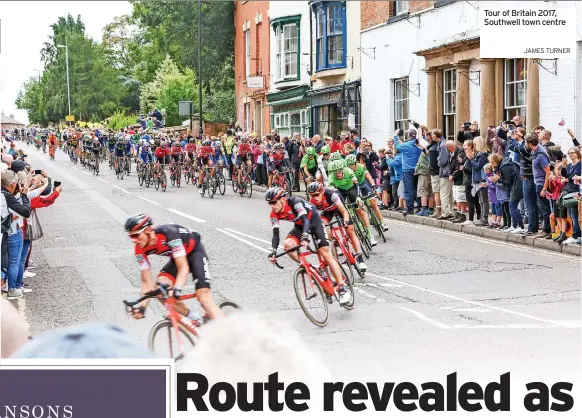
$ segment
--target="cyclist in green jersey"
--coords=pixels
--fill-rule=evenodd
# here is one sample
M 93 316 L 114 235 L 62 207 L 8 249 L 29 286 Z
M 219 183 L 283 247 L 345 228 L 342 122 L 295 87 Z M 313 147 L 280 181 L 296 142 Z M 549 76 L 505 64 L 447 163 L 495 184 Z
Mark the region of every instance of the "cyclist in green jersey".
M 366 197 L 374 193 L 371 185 L 375 183 L 365 165 L 357 163 L 356 156 L 352 154 L 345 157 L 346 166 L 352 170 L 358 181 L 359 191 L 361 197 Z M 374 198 L 370 200 L 371 206 L 379 220 L 384 220 L 377 203 L 377 200 Z M 383 228 L 385 232 L 389 229 L 383 222 Z
M 300 167 L 303 173 L 304 178 L 307 185 L 314 179 L 317 173 L 317 153 L 314 147 L 309 147 L 306 149 L 306 153 L 303 157 L 300 163 Z
M 319 172 L 317 175 L 317 181 L 322 182 L 327 182 L 327 167 L 331 161 L 330 156 L 330 148 L 327 144 L 321 148 L 321 155 L 317 159 L 318 170 Z
M 328 181 L 329 186 L 335 187 L 346 201 L 350 203 L 358 203 L 359 188 L 357 178 L 354 173 L 350 168 L 344 166 L 343 160 L 335 160 L 330 163 L 327 170 L 329 174 Z M 369 219 L 365 210 L 361 207 L 361 203 L 356 212 L 361 220 L 368 232 L 368 236 L 372 245 L 375 246 L 377 242 L 372 234 L 372 232 Z

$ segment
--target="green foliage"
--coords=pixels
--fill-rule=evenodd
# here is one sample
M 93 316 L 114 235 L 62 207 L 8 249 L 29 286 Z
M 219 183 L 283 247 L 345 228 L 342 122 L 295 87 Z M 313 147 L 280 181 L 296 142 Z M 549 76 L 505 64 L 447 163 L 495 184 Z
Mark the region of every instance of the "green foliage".
M 116 130 L 129 126 L 133 126 L 137 123 L 138 115 L 136 114 L 127 115 L 123 112 L 117 110 L 112 116 L 107 119 L 105 124 L 109 129 Z

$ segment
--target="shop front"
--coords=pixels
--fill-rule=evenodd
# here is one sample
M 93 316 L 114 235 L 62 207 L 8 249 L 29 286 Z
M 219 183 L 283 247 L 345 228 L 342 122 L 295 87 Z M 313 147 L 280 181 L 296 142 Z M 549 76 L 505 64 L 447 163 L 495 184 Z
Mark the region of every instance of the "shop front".
M 312 135 L 310 109 L 310 100 L 306 93 L 309 91 L 309 86 L 301 86 L 279 92 L 273 93 L 267 95 L 267 104 L 271 109 L 271 127 L 276 130 L 279 136 L 290 136 L 297 132 L 303 137 L 309 137 Z
M 360 130 L 361 124 L 361 110 L 360 80 L 354 82 L 334 85 L 312 90 L 308 94 L 311 99 L 312 113 L 313 133 L 318 134 L 323 137 L 328 136 L 335 137 L 343 131 L 353 128 Z

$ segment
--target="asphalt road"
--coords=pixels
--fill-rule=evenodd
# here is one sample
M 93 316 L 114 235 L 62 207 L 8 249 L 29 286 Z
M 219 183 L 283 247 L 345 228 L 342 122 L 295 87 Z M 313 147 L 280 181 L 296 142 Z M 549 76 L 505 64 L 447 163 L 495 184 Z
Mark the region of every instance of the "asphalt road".
M 98 178 L 71 164 L 61 151 L 57 151 L 57 161 L 51 163 L 46 155 L 30 149 L 29 158 L 34 167 L 44 169 L 63 184 L 63 194 L 52 207 L 37 211 L 46 235 L 34 244 L 32 258 L 37 264 L 37 277 L 28 280 L 35 291 L 14 303 L 26 315 L 32 336 L 47 329 L 90 321 L 112 321 L 122 325 L 146 345 L 149 328 L 161 317 L 161 309 L 150 310 L 144 321 L 133 321 L 125 315 L 121 300 L 139 296 L 139 270 L 132 254 L 132 247 L 122 228 L 125 218 L 131 213 L 146 212 L 152 215 L 156 223 L 176 222 L 199 231 L 210 258 L 214 292 L 220 297 L 234 300 L 246 309 L 267 312 L 288 319 L 331 368 L 345 379 L 385 377 L 387 372 L 414 373 L 427 370 L 442 375 L 455 371 L 483 371 L 497 375 L 509 371 L 535 375 L 543 370 L 563 376 L 580 371 L 580 258 L 403 223 L 389 220 L 388 241 L 375 247 L 366 279 L 357 281 L 356 306 L 351 312 L 332 305 L 329 325 L 321 329 L 311 324 L 299 308 L 291 282 L 293 266 L 290 260 L 284 260 L 285 270 L 274 269 L 265 259 L 271 236 L 268 206 L 259 192 L 250 199 L 234 194 L 227 182 L 227 195 L 201 199 L 194 186 L 183 183 L 179 190 L 169 186 L 166 193 L 138 186 L 135 172 L 121 181 L 104 165 Z M 160 268 L 164 261 L 159 259 L 153 267 Z

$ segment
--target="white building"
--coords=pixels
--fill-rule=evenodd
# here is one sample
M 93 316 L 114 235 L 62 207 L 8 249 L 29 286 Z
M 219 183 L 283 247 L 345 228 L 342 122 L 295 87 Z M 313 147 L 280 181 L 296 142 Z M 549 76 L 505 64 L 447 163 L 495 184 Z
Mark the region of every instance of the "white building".
M 366 16 L 386 15 L 382 23 L 371 26 L 372 18 L 362 19 L 361 45 L 362 73 L 362 134 L 379 146 L 384 146 L 387 138 L 397 128 L 409 126 L 405 119 L 411 118 L 431 128 L 440 128 L 449 137 L 453 137 L 464 122 L 478 121 L 482 129 L 518 114 L 525 118 L 528 131 L 539 124 L 552 131 L 554 142 L 565 147 L 572 145 L 565 129 L 570 128 L 581 136 L 582 101 L 581 97 L 582 71 L 582 29 L 582 5 L 578 2 L 554 2 L 556 7 L 576 7 L 578 18 L 577 45 L 576 58 L 551 60 L 511 59 L 481 59 L 479 55 L 479 40 L 478 1 L 438 0 L 432 4 L 425 1 L 390 1 L 390 8 L 373 3 L 374 11 L 367 10 Z M 512 2 L 512 8 L 519 8 L 519 2 Z M 494 7 L 494 2 L 487 2 L 487 6 Z M 565 126 L 557 125 L 564 118 Z

